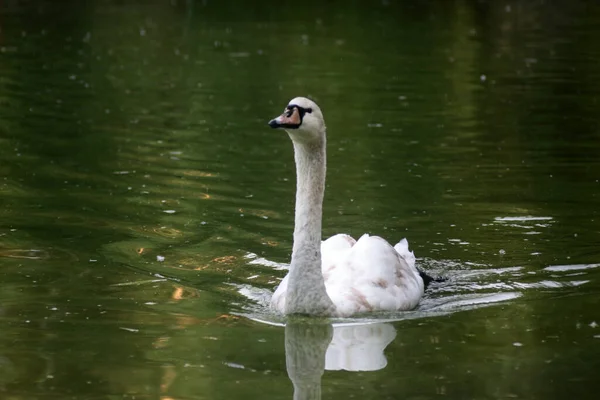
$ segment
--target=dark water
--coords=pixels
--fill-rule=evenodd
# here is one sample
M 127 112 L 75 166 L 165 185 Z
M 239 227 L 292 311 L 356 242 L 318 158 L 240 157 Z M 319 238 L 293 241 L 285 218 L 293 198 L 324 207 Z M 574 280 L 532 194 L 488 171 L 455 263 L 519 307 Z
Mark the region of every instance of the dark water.
M 498 398 L 550 399 L 595 398 L 600 361 L 600 116 L 600 6 L 592 1 L 552 2 L 421 1 L 417 2 L 265 2 L 101 1 L 3 1 L 0 6 L 0 395 L 5 399 L 205 399 L 292 398 L 294 380 L 297 398 L 363 399 Z M 328 176 L 323 233 L 380 234 L 393 242 L 407 236 L 422 268 L 450 277 L 448 282 L 431 288 L 415 312 L 369 317 L 379 324 L 329 326 L 303 321 L 284 327 L 263 305 L 284 271 L 272 268 L 289 260 L 293 222 L 294 171 L 291 144 L 285 134 L 269 130 L 265 123 L 297 95 L 313 96 L 323 108 L 328 126 Z

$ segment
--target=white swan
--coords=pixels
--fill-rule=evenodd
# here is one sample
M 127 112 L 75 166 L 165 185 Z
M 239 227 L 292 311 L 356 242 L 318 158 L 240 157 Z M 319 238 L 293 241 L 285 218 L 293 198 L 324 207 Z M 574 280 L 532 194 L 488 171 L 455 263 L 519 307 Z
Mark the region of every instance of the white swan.
M 359 313 L 383 310 L 409 310 L 416 307 L 424 291 L 424 282 L 415 265 L 415 258 L 408 248 L 408 243 L 405 238 L 394 247 L 382 238 L 365 234 L 357 241 L 345 234 L 339 234 L 321 242 L 322 210 L 326 168 L 326 128 L 321 110 L 312 100 L 298 96 L 290 101 L 283 114 L 268 123 L 273 128 L 284 128 L 293 141 L 297 176 L 297 186 L 292 259 L 289 272 L 271 298 L 271 307 L 285 314 L 301 314 L 344 317 Z

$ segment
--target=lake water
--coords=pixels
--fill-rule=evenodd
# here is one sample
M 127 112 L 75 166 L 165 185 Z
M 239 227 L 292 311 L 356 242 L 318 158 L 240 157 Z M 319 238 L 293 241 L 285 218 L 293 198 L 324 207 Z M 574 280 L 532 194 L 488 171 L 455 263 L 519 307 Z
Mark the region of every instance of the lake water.
M 12 1 L 0 4 L 0 395 L 5 399 L 292 399 L 325 399 L 535 399 L 596 398 L 600 359 L 600 9 L 594 1 L 551 2 L 539 1 L 304 2 L 120 1 Z M 296 95 L 312 96 L 323 109 L 328 127 L 328 170 L 323 235 L 375 233 L 395 242 L 406 236 L 421 268 L 449 279 L 430 288 L 416 311 L 323 322 L 301 320 L 288 324 L 264 306 L 291 256 L 295 180 L 292 147 L 287 135 L 265 125 Z

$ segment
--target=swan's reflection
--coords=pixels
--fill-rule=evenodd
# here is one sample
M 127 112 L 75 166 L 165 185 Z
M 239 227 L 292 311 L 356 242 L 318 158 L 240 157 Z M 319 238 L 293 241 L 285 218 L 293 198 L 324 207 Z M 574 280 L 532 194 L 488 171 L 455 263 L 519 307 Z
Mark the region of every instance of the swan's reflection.
M 325 370 L 332 370 L 363 371 L 375 371 L 384 368 L 387 364 L 387 360 L 384 354 L 384 351 L 388 344 L 392 342 L 396 335 L 395 329 L 392 325 L 385 323 L 349 326 L 340 326 L 334 327 L 333 338 L 326 352 Z
M 303 321 L 289 321 L 285 328 L 285 341 L 286 363 L 288 375 L 294 386 L 294 399 L 321 399 L 321 378 L 325 370 L 372 371 L 384 368 L 388 364 L 383 352 L 386 347 L 395 337 L 396 333 L 392 325 L 385 323 L 362 325 L 350 325 L 334 327 L 330 324 L 325 322 Z

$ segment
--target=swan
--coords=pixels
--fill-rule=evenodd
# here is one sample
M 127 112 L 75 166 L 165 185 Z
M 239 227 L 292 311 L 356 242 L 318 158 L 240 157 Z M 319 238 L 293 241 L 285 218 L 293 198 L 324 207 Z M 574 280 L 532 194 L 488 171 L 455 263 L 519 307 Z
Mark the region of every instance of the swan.
M 282 114 L 268 123 L 271 128 L 283 128 L 292 140 L 295 158 L 297 180 L 293 248 L 289 272 L 280 283 L 271 299 L 271 307 L 284 314 L 301 314 L 319 316 L 346 317 L 356 314 L 378 311 L 411 310 L 417 306 L 424 292 L 424 285 L 431 278 L 416 268 L 414 254 L 409 249 L 406 238 L 393 247 L 381 237 L 365 234 L 357 240 L 346 234 L 338 234 L 321 242 L 322 212 L 326 173 L 326 128 L 321 110 L 317 104 L 308 98 L 296 97 L 290 101 Z

